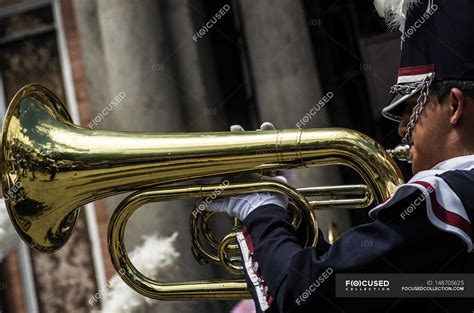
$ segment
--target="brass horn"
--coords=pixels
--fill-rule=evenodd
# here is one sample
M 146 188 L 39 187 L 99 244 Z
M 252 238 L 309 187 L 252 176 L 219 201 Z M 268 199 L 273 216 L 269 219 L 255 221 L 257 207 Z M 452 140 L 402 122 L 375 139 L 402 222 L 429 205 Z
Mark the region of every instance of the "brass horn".
M 295 212 L 293 226 L 306 225 L 306 245 L 314 245 L 317 237 L 317 226 L 313 208 L 345 207 L 351 205 L 365 206 L 373 201 L 378 203 L 390 196 L 397 186 L 403 182 L 399 169 L 387 152 L 372 139 L 360 133 L 344 129 L 306 129 L 253 132 L 140 133 L 93 130 L 74 125 L 65 107 L 55 94 L 40 85 L 33 84 L 24 87 L 14 96 L 7 111 L 2 132 L 2 179 L 6 205 L 11 219 L 19 235 L 32 249 L 42 252 L 54 252 L 63 246 L 71 235 L 81 206 L 95 200 L 129 191 L 138 190 L 125 199 L 114 212 L 109 224 L 108 235 L 109 249 L 114 266 L 128 285 L 145 296 L 163 300 L 216 299 L 236 299 L 248 297 L 244 279 L 229 280 L 165 283 L 153 280 L 141 274 L 128 259 L 123 240 L 124 230 L 129 217 L 139 207 L 146 203 L 167 200 L 205 197 L 219 186 L 213 185 L 187 186 L 157 186 L 197 178 L 247 172 L 259 172 L 287 168 L 299 168 L 333 164 L 340 164 L 351 167 L 361 175 L 366 185 L 326 187 L 308 187 L 297 190 L 287 185 L 275 182 L 257 182 L 230 184 L 222 191 L 222 195 L 260 191 L 282 192 L 288 196 Z M 223 258 L 227 258 L 227 264 L 235 270 L 236 264 L 225 254 L 233 248 L 230 234 L 218 246 L 218 257 L 201 251 L 209 259 L 224 263 Z M 335 195 L 362 194 L 360 199 L 334 199 L 308 202 L 309 195 Z M 191 218 L 191 227 L 195 232 L 198 222 Z

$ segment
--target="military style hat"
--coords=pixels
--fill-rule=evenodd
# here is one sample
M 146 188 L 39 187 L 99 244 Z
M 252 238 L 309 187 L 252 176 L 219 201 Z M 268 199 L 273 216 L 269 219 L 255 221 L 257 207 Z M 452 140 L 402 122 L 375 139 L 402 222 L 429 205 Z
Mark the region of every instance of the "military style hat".
M 401 34 L 401 57 L 397 83 L 390 89 L 393 97 L 382 112 L 383 116 L 394 121 L 400 121 L 404 107 L 403 102 L 418 92 L 427 95 L 431 83 L 436 80 L 474 80 L 474 23 L 471 18 L 474 14 L 474 0 L 421 0 L 417 1 L 385 0 L 376 0 L 374 4 L 379 14 L 386 18 L 388 24 L 393 28 L 399 27 Z

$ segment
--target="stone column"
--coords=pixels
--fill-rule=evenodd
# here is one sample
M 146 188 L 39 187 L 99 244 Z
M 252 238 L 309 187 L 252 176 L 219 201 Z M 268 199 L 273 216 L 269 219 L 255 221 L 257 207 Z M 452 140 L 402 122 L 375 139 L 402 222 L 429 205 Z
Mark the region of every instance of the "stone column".
M 219 97 L 209 87 L 208 78 L 215 79 L 212 75 L 212 69 L 198 53 L 197 46 L 192 39 L 194 28 L 191 21 L 191 13 L 185 2 L 147 0 L 138 2 L 122 0 L 106 0 L 100 1 L 76 0 L 79 28 L 81 32 L 81 43 L 86 65 L 86 74 L 91 97 L 93 116 L 97 116 L 117 95 L 121 100 L 107 115 L 93 121 L 92 127 L 98 129 L 147 132 L 170 132 L 196 130 L 212 130 L 215 126 L 214 109 Z M 198 265 L 190 253 L 190 244 L 188 232 L 188 219 L 191 213 L 193 202 L 172 202 L 148 205 L 138 210 L 129 221 L 126 233 L 126 245 L 128 250 L 142 242 L 142 236 L 156 232 L 163 236 L 168 236 L 176 231 L 180 233 L 175 245 L 181 255 L 176 267 L 162 273 L 161 280 L 168 281 L 195 280 L 213 278 L 214 271 L 212 267 Z M 154 302 L 149 311 L 171 312 L 220 311 L 229 310 L 229 303 L 215 301 L 209 302 Z M 124 196 L 117 196 L 106 199 L 108 210 L 110 215 Z
M 273 0 L 263 1 L 243 0 L 238 2 L 242 13 L 250 60 L 256 88 L 256 94 L 258 107 L 262 121 L 271 121 L 279 128 L 294 128 L 298 127 L 311 128 L 330 127 L 327 110 L 330 110 L 331 102 L 319 104 L 325 95 L 327 100 L 331 95 L 326 95 L 322 92 L 313 53 L 304 10 L 301 3 L 288 0 Z M 298 186 L 323 185 L 333 185 L 342 183 L 338 173 L 335 169 L 325 169 L 298 170 L 294 171 L 293 179 Z M 350 226 L 346 212 L 322 211 L 317 214 L 320 226 L 326 235 L 329 223 L 334 221 L 342 231 Z M 319 110 L 313 110 L 310 119 L 303 119 L 314 106 Z

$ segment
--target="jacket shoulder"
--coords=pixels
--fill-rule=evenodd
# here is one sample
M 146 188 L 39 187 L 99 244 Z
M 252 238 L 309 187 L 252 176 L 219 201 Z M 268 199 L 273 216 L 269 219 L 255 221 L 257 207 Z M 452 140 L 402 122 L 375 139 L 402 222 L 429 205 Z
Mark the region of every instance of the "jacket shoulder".
M 474 220 L 472 209 L 474 204 L 474 192 L 471 191 L 474 184 L 474 170 L 451 170 L 431 176 L 427 176 L 420 179 L 412 181 L 408 184 L 422 192 L 426 206 L 428 219 L 434 226 L 443 231 L 454 234 L 464 241 L 467 247 L 467 252 L 472 252 L 472 226 L 471 221 Z

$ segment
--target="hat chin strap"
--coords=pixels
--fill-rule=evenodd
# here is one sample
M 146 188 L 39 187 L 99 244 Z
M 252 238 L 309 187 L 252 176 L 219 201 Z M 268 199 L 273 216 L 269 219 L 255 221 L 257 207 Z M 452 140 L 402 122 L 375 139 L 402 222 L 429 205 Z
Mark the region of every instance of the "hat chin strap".
M 429 87 L 433 80 L 433 75 L 428 75 L 420 84 L 422 85 L 420 90 L 420 94 L 417 99 L 417 103 L 410 116 L 410 119 L 407 125 L 404 136 L 401 143 L 409 145 L 410 141 L 411 134 L 417 123 L 420 118 L 427 100 L 429 92 Z

